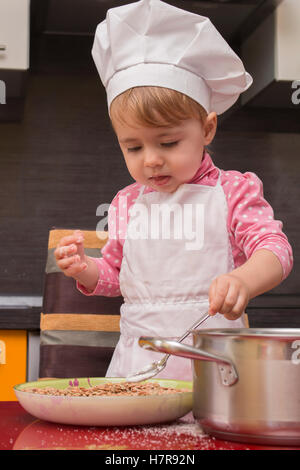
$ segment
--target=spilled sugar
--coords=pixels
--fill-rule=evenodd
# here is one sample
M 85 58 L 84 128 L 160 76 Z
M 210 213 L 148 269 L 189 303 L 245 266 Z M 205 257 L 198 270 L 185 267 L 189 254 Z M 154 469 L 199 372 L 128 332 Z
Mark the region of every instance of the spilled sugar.
M 162 449 L 167 450 L 177 449 L 186 450 L 207 449 L 216 448 L 214 445 L 214 438 L 211 438 L 204 434 L 200 426 L 190 414 L 184 418 L 172 423 L 154 425 L 123 427 L 112 427 L 109 432 L 105 432 L 103 429 L 95 427 L 86 428 L 82 436 L 83 429 L 78 428 L 71 431 L 79 433 L 77 439 L 87 441 L 87 446 L 97 446 L 94 448 L 116 448 L 116 446 L 131 449 L 158 450 Z
M 123 429 L 114 429 L 114 441 L 116 438 L 116 442 L 129 442 L 131 447 L 141 449 L 193 449 L 202 448 L 203 440 L 208 438 L 196 421 L 190 422 L 179 421 L 169 424 L 139 426 Z
M 69 449 L 73 448 L 90 450 L 97 449 L 117 449 L 166 450 L 178 449 L 187 450 L 192 450 L 206 448 L 211 448 L 212 439 L 207 437 L 190 413 L 185 417 L 171 423 L 153 425 L 103 428 L 95 426 L 88 427 L 61 425 L 46 423 L 37 426 L 36 433 L 40 436 L 39 441 L 43 448 L 61 448 Z M 207 443 L 204 441 L 208 439 Z
M 36 424 L 37 427 L 36 432 L 40 436 L 39 441 L 42 448 L 55 449 L 116 450 L 185 450 L 233 450 L 239 448 L 238 443 L 223 442 L 205 434 L 200 426 L 194 418 L 192 412 L 172 423 L 147 425 L 143 426 L 116 427 L 106 428 L 94 426 L 78 426 L 58 425 L 42 422 Z

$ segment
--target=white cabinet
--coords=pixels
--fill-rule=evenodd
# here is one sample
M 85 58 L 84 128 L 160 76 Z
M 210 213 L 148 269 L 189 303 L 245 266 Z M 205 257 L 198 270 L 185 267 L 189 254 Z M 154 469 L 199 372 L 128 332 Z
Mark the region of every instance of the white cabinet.
M 276 34 L 275 38 L 276 48 L 276 60 L 275 64 L 276 70 L 276 80 L 291 80 L 300 79 L 300 0 L 286 0 L 277 8 L 276 15 Z
M 242 104 L 246 104 L 253 98 L 255 105 L 259 105 L 271 107 L 286 107 L 295 108 L 292 98 L 293 91 L 292 87 L 300 78 L 300 0 L 284 0 L 277 8 L 252 34 L 242 45 L 242 55 L 246 70 L 254 76 L 254 83 L 241 97 Z
M 30 0 L 0 0 L 0 69 L 17 70 L 27 70 L 29 67 L 29 55 L 30 33 Z

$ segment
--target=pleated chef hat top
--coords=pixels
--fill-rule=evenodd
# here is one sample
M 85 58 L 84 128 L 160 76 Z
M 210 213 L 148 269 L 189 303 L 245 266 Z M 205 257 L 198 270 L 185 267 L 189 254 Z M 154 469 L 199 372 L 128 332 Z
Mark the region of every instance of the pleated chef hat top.
M 252 83 L 252 78 L 245 70 L 242 62 L 207 17 L 188 12 L 159 0 L 143 0 L 107 10 L 107 18 L 97 26 L 92 52 L 96 66 L 107 93 L 108 107 L 116 96 L 132 87 L 145 86 L 157 86 L 176 90 L 192 98 L 203 106 L 208 113 L 214 111 L 218 114 L 223 113 L 235 103 L 241 93 L 248 89 Z

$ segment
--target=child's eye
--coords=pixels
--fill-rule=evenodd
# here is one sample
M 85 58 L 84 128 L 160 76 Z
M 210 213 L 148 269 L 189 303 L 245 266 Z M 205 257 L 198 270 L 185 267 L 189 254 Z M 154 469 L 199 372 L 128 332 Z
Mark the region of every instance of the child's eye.
M 175 146 L 180 142 L 178 141 L 173 141 L 175 142 L 170 142 L 162 143 L 161 145 L 165 147 L 171 147 Z
M 127 151 L 130 152 L 136 152 L 140 150 L 141 148 L 141 146 L 139 146 L 135 147 L 127 148 Z

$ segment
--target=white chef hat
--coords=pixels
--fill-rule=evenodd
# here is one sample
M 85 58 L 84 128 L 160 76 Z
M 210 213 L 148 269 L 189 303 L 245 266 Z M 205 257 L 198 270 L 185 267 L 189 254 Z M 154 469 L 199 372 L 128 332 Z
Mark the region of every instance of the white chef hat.
M 97 26 L 92 53 L 98 72 L 107 92 L 108 108 L 115 97 L 132 87 L 145 86 L 157 86 L 176 90 L 192 98 L 203 106 L 208 113 L 214 111 L 218 114 L 223 113 L 235 103 L 241 93 L 250 87 L 253 79 L 245 70 L 242 62 L 219 33 L 208 18 L 180 9 L 158 0 L 143 0 L 108 10 L 106 19 Z

